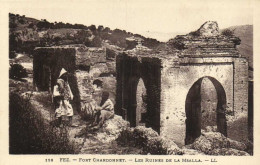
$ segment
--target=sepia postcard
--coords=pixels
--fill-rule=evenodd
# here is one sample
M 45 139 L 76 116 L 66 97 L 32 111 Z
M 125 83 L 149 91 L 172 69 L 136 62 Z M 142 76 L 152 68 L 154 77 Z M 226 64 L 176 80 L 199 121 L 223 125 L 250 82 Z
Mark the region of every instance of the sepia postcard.
M 26 0 L 2 0 L 1 5 L 0 33 L 2 37 L 1 44 L 1 99 L 0 117 L 1 121 L 0 138 L 0 165 L 25 164 L 52 165 L 57 164 L 77 165 L 94 164 L 229 164 L 259 164 L 259 124 L 258 99 L 259 69 L 258 63 L 260 50 L 257 46 L 259 42 L 259 14 L 260 0 L 237 0 L 221 1 L 199 0 L 189 1 L 167 0 L 163 1 L 155 0 L 58 0 L 54 1 Z

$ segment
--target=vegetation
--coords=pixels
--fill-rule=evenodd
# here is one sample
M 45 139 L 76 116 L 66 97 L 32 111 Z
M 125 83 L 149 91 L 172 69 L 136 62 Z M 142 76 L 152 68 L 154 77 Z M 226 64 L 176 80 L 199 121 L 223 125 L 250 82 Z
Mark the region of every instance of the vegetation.
M 233 31 L 229 29 L 226 29 L 222 31 L 221 34 L 225 36 L 231 37 L 234 36 L 234 31 Z
M 18 64 L 11 64 L 11 66 L 9 70 L 9 77 L 12 79 L 21 80 L 23 78 L 27 77 L 28 75 L 26 70 L 22 65 Z
M 154 49 L 161 43 L 155 39 L 147 38 L 140 35 L 131 33 L 124 30 L 117 29 L 113 30 L 107 27 L 100 25 L 97 27 L 94 25 L 86 26 L 82 24 L 74 24 L 59 22 L 48 22 L 46 19 L 38 20 L 30 18 L 16 14 L 9 13 L 9 25 L 10 29 L 9 38 L 10 51 L 23 52 L 31 53 L 34 48 L 38 46 L 51 46 L 56 45 L 79 44 L 83 44 L 89 47 L 101 47 L 103 41 L 107 41 L 112 44 L 118 46 L 122 48 L 127 48 L 126 38 L 134 36 L 143 39 L 144 41 L 143 45 L 149 48 Z
M 22 98 L 16 93 L 10 93 L 9 112 L 9 126 L 10 124 L 9 131 L 10 137 L 9 146 L 10 146 L 9 150 L 10 154 L 75 154 L 78 152 L 76 147 L 70 143 L 68 138 L 65 130 L 59 129 L 55 129 L 49 125 L 45 123 L 40 113 L 35 109 L 31 105 L 29 101 L 31 96 L 29 93 L 26 98 Z

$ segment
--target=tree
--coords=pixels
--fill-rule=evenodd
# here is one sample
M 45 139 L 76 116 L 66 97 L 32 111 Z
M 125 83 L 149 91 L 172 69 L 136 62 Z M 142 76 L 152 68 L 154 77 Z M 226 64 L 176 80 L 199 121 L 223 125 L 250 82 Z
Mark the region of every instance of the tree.
M 52 24 L 45 20 L 45 19 L 42 21 L 38 22 L 36 26 L 40 29 L 47 28 L 45 29 L 51 28 Z
M 108 32 L 106 33 L 111 32 L 110 28 L 106 27 L 103 31 L 104 32 Z
M 95 25 L 91 25 L 90 27 L 89 25 L 89 29 L 93 32 L 96 31 L 96 26 Z
M 104 30 L 104 27 L 101 25 L 98 26 L 98 31 L 100 32 Z

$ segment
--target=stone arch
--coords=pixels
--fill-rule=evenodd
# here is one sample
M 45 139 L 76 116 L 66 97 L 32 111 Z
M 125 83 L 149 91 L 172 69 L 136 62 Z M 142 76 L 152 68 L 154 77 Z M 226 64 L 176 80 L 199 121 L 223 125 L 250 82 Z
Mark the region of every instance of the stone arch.
M 161 61 L 157 59 L 143 58 L 141 60 L 136 57 L 130 59 L 123 55 L 121 60 L 120 65 L 117 65 L 117 86 L 116 105 L 115 112 L 123 116 L 123 118 L 130 122 L 130 126 L 134 127 L 138 124 L 136 115 L 137 101 L 137 88 L 141 78 L 143 82 L 147 93 L 147 111 L 144 116 L 145 116 L 145 120 L 143 124 L 141 124 L 151 128 L 159 133 L 160 133 L 160 110 L 161 74 Z
M 201 135 L 201 115 L 202 117 L 201 110 L 201 85 L 202 81 L 204 78 L 208 78 L 213 84 L 216 90 L 217 96 L 217 102 L 216 113 L 217 123 L 216 123 L 218 131 L 226 136 L 227 136 L 227 126 L 225 113 L 226 107 L 226 94 L 224 89 L 220 82 L 214 78 L 212 77 L 206 76 L 197 80 L 192 86 L 189 90 L 188 94 L 187 94 L 185 103 L 186 121 L 186 131 L 185 144 L 189 144 L 193 142 L 195 139 Z

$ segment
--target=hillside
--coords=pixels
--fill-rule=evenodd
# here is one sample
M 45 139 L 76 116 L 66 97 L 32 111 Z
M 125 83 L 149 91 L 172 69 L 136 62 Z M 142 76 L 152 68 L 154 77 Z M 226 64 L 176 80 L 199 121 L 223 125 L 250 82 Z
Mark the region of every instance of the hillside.
M 118 29 L 112 30 L 108 27 L 104 27 L 101 25 L 97 27 L 94 25 L 87 26 L 80 24 L 74 24 L 59 22 L 49 22 L 45 19 L 39 20 L 32 18 L 26 17 L 25 15 L 21 15 L 9 13 L 9 25 L 10 29 L 9 36 L 10 52 L 26 53 L 31 54 L 34 48 L 38 46 L 68 45 L 69 44 L 83 44 L 89 47 L 100 47 L 105 45 L 107 46 L 111 45 L 123 49 L 121 50 L 128 49 L 127 42 L 126 38 L 130 38 L 132 37 L 137 38 L 143 41 L 143 45 L 151 49 L 155 49 L 163 45 L 163 43 L 149 37 L 161 36 L 165 40 L 167 35 L 175 36 L 169 33 L 163 35 L 157 32 L 150 32 L 144 33 L 145 37 L 141 35 L 128 32 Z M 239 25 L 220 30 L 223 31 L 228 29 L 234 32 L 234 35 L 241 39 L 241 44 L 237 47 L 243 57 L 246 57 L 249 61 L 249 76 L 252 80 L 253 76 L 253 25 Z
M 49 22 L 45 19 L 39 20 L 16 14 L 9 13 L 9 20 L 10 34 L 9 32 L 10 51 L 25 52 L 31 54 L 33 49 L 37 46 L 51 46 L 56 45 L 79 44 L 83 44 L 89 47 L 100 47 L 105 42 L 119 47 L 124 49 L 127 48 L 126 39 L 130 37 L 135 37 L 143 40 L 143 45 L 151 49 L 155 48 L 161 43 L 155 39 L 145 37 L 138 34 L 135 34 L 118 29 L 112 30 L 108 27 L 104 27 L 101 25 L 97 27 L 94 25 L 87 26 L 80 24 L 74 24 L 59 22 Z
M 239 51 L 242 56 L 247 58 L 249 62 L 249 77 L 252 78 L 253 78 L 253 25 L 242 25 L 238 26 L 233 26 L 225 29 L 228 29 L 234 32 L 234 35 L 240 38 L 241 40 L 241 44 L 237 47 Z M 225 30 L 224 28 L 222 31 Z

